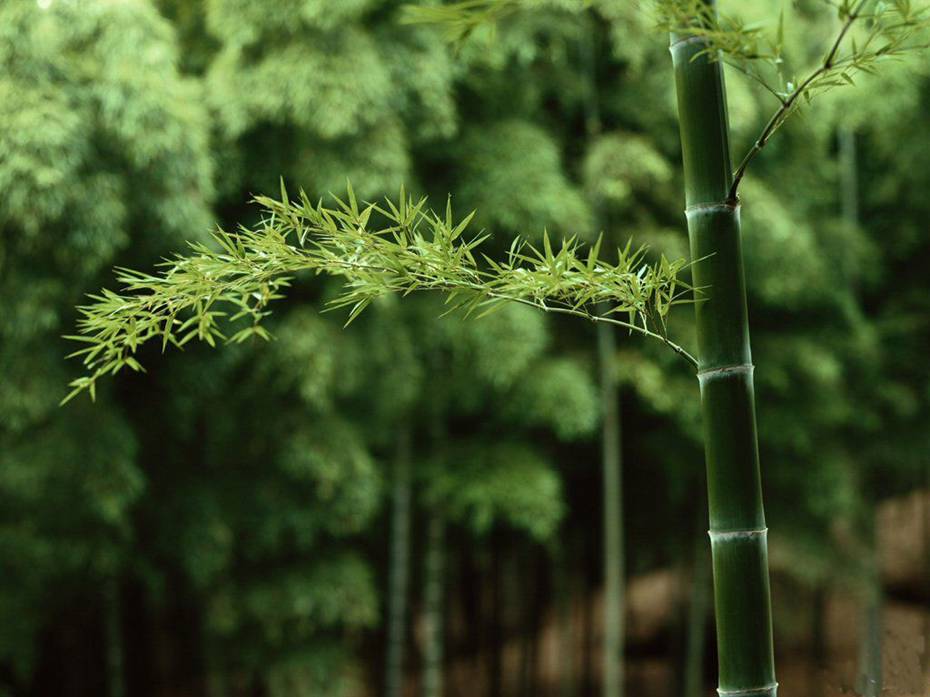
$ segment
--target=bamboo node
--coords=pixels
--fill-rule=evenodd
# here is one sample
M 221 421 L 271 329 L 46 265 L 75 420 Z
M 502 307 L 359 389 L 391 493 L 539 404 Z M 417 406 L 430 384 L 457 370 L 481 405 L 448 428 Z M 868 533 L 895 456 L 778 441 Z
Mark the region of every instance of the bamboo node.
M 697 373 L 698 378 L 701 383 L 714 379 L 728 376 L 732 374 L 752 374 L 754 367 L 752 364 L 738 364 L 734 365 L 720 367 L 703 370 Z
M 739 539 L 750 539 L 767 536 L 767 528 L 759 529 L 731 530 L 720 531 L 710 530 L 707 532 L 712 541 L 721 541 Z
M 690 219 L 693 215 L 697 215 L 719 213 L 734 213 L 741 207 L 738 199 L 733 200 L 728 198 L 726 201 L 698 203 L 689 205 L 685 209 L 685 215 Z
M 778 682 L 762 687 L 737 690 L 729 690 L 717 689 L 719 697 L 776 697 L 777 694 Z

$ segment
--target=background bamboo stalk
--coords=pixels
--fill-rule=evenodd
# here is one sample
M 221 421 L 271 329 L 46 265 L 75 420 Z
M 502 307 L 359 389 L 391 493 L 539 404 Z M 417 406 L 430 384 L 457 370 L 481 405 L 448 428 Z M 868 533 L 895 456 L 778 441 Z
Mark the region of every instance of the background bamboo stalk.
M 575 630 L 575 611 L 572 566 L 563 548 L 559 546 L 555 551 L 555 605 L 557 618 L 559 669 L 558 697 L 573 697 L 576 693 L 576 650 L 578 643 Z
M 621 428 L 618 393 L 612 363 L 616 350 L 613 329 L 606 325 L 598 325 L 598 356 L 599 360 L 602 404 L 602 464 L 604 489 L 603 506 L 605 607 L 604 650 L 604 685 L 603 694 L 607 697 L 622 697 L 624 676 L 623 662 L 624 644 L 624 569 L 623 530 Z
M 930 587 L 930 461 L 924 465 L 924 485 L 923 494 L 921 499 L 923 547 L 923 572 L 925 587 Z M 923 629 L 924 649 L 922 657 L 922 674 L 925 691 L 930 695 L 930 612 L 924 615 Z
M 604 610 L 603 685 L 602 694 L 606 697 L 622 697 L 624 693 L 624 636 L 625 632 L 624 597 L 624 571 L 621 433 L 622 429 L 619 396 L 613 364 L 616 352 L 616 340 L 613 328 L 600 322 L 597 326 L 597 355 L 601 396 L 601 413 L 602 417 L 601 444 L 603 488 L 603 556 L 605 595 Z M 586 135 L 590 144 L 602 130 L 596 69 L 598 39 L 595 20 L 591 19 L 587 40 L 584 44 L 583 51 L 589 81 L 585 110 Z M 596 224 L 602 228 L 605 219 L 602 202 L 596 199 L 592 204 Z M 607 314 L 611 308 L 602 307 L 603 314 Z
M 882 674 L 882 599 L 881 581 L 877 555 L 875 522 L 876 506 L 868 495 L 864 495 L 861 532 L 866 552 L 864 581 L 865 579 L 864 600 L 860 630 L 858 689 L 864 697 L 876 697 L 881 693 L 883 681 Z M 851 226 L 859 226 L 859 201 L 856 133 L 852 127 L 841 125 L 838 130 L 842 216 L 845 222 Z M 862 480 L 860 485 L 864 494 L 867 484 Z
M 882 652 L 882 635 L 883 631 L 882 608 L 883 597 L 880 574 L 877 545 L 876 517 L 874 508 L 870 506 L 863 513 L 862 528 L 861 532 L 865 545 L 864 601 L 860 626 L 858 679 L 857 690 L 864 697 L 879 697 L 883 687 Z
M 733 199 L 726 98 L 721 60 L 705 53 L 706 40 L 690 35 L 671 35 L 671 46 L 677 90 L 686 195 L 687 214 L 695 287 L 706 289 L 696 307 L 702 413 L 704 422 L 719 668 L 719 693 L 726 696 L 774 697 L 777 691 L 774 666 L 766 536 L 756 431 L 752 365 L 741 247 L 739 203 Z
M 443 677 L 443 614 L 444 608 L 443 595 L 444 556 L 443 549 L 445 534 L 445 526 L 440 514 L 433 512 L 428 523 L 425 559 L 424 618 L 424 656 L 423 693 L 424 697 L 441 697 Z
M 106 650 L 108 686 L 109 697 L 125 697 L 126 693 L 122 623 L 122 612 L 120 586 L 119 579 L 114 576 L 108 580 L 105 596 Z
M 838 136 L 840 163 L 842 210 L 842 215 L 845 221 L 853 225 L 859 225 L 859 204 L 857 154 L 856 135 L 854 129 L 844 126 L 840 126 Z
M 825 668 L 828 664 L 829 656 L 828 640 L 826 636 L 828 589 L 824 583 L 813 589 L 811 596 L 811 612 L 810 635 L 811 639 L 809 692 L 812 697 L 821 697 L 825 692 L 822 676 Z
M 407 603 L 409 576 L 408 566 L 410 541 L 411 471 L 409 434 L 404 431 L 398 437 L 397 450 L 391 499 L 392 503 L 390 537 L 390 562 L 388 598 L 388 618 L 385 693 L 387 697 L 401 697 L 403 688 L 403 673 L 405 652 Z
M 703 697 L 705 679 L 704 668 L 706 620 L 710 599 L 711 567 L 702 530 L 702 535 L 696 539 L 700 543 L 695 545 L 687 619 L 683 687 L 684 697 Z M 700 524 L 702 528 L 706 523 L 706 507 L 700 506 Z

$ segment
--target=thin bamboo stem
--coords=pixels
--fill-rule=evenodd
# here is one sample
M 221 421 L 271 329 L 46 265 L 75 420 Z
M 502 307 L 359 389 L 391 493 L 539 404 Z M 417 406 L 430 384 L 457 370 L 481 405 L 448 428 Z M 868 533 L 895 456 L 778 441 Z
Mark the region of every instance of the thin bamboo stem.
M 574 697 L 576 693 L 576 651 L 578 643 L 574 629 L 575 619 L 573 596 L 573 567 L 569 560 L 567 550 L 573 547 L 569 544 L 556 546 L 555 594 L 558 634 L 559 676 L 558 697 Z M 567 539 L 563 530 L 562 540 Z
M 923 544 L 923 566 L 924 588 L 930 588 L 930 460 L 924 465 L 924 487 L 921 497 L 921 507 L 923 528 L 922 532 Z M 924 607 L 923 629 L 924 649 L 921 662 L 923 684 L 925 693 L 930 695 L 930 607 Z
M 866 583 L 859 650 L 859 692 L 865 697 L 878 697 L 882 689 L 882 599 L 881 582 L 877 556 L 875 522 L 876 511 L 873 503 L 869 501 L 866 505 L 868 509 L 864 515 L 862 533 L 867 551 L 865 579 Z M 859 207 L 856 133 L 852 128 L 841 126 L 838 133 L 841 187 L 842 215 L 845 221 L 852 226 L 859 226 Z
M 625 630 L 624 575 L 622 461 L 621 438 L 622 428 L 619 404 L 619 392 L 613 366 L 616 350 L 616 339 L 613 327 L 601 322 L 597 326 L 597 351 L 601 395 L 602 421 L 603 532 L 604 541 L 603 556 L 605 589 L 603 663 L 603 697 L 624 697 L 624 640 Z M 587 135 L 590 141 L 602 131 L 597 76 L 598 41 L 595 20 L 591 17 L 592 28 L 583 47 L 588 79 L 585 119 Z M 598 224 L 604 221 L 603 206 L 596 200 L 593 206 Z
M 880 697 L 883 686 L 882 653 L 882 636 L 883 632 L 882 605 L 883 597 L 879 564 L 876 534 L 876 510 L 871 506 L 864 514 L 862 534 L 865 539 L 867 551 L 863 611 L 860 632 L 858 683 L 857 688 L 862 697 Z
M 841 207 L 843 219 L 851 225 L 859 225 L 859 207 L 857 154 L 856 135 L 852 128 L 841 126 L 838 133 L 841 177 Z
M 766 145 L 774 133 L 785 120 L 799 99 L 816 79 L 834 67 L 841 44 L 852 26 L 859 17 L 867 0 L 861 0 L 847 17 L 841 26 L 838 34 L 821 64 L 801 82 L 799 86 L 786 98 L 781 99 L 781 105 L 771 117 L 734 173 L 730 187 L 727 200 L 735 204 L 738 200 L 738 188 L 750 164 Z

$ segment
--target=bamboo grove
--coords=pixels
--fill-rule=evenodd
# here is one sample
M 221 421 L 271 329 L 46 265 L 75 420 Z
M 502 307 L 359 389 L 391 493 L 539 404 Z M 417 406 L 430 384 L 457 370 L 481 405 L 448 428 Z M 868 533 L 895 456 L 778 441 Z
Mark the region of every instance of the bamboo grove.
M 836 29 L 812 68 L 794 73 L 785 68 L 795 59 L 784 54 L 786 25 L 774 17 L 771 32 L 718 12 L 712 0 L 670 0 L 655 3 L 656 42 L 663 31 L 670 37 L 672 69 L 677 98 L 690 259 L 651 255 L 647 247 L 580 242 L 578 236 L 556 241 L 546 233 L 538 244 L 516 237 L 502 258 L 486 250 L 489 235 L 472 229 L 475 213 L 456 218 L 450 201 L 440 213 L 429 208 L 428 200 L 401 191 L 396 198 L 361 203 L 349 183 L 345 197 L 315 202 L 302 190 L 293 198 L 281 183 L 280 197 L 256 196 L 260 221 L 231 231 L 217 230 L 207 242 L 193 242 L 189 251 L 165 260 L 154 274 L 118 268 L 119 291 L 104 289 L 79 308 L 76 357 L 82 361 L 87 374 L 72 381 L 66 403 L 85 391 L 95 398 L 100 379 L 126 370 L 143 371 L 140 354 L 145 343 L 181 348 L 196 340 L 214 345 L 272 338 L 264 322 L 289 289 L 313 276 L 340 278 L 342 290 L 328 301 L 328 309 L 347 312 L 347 326 L 383 296 L 434 293 L 442 295 L 445 311 L 479 319 L 512 304 L 596 324 L 607 354 L 614 351 L 607 328 L 642 337 L 673 351 L 699 378 L 704 433 L 719 669 L 719 692 L 723 697 L 775 696 L 777 691 L 768 573 L 767 530 L 763 508 L 741 227 L 741 188 L 778 130 L 795 114 L 807 108 L 814 119 L 818 95 L 854 84 L 859 76 L 885 69 L 885 64 L 924 47 L 930 9 L 908 1 L 841 0 L 822 4 L 836 17 Z M 406 23 L 443 25 L 452 41 L 463 42 L 485 25 L 531 10 L 533 2 L 481 0 L 405 10 Z M 725 64 L 766 89 L 775 104 L 747 152 L 733 160 L 724 72 Z M 693 306 L 696 320 L 696 349 L 675 333 L 675 306 Z M 401 657 L 388 657 L 389 682 L 397 695 Z M 439 544 L 429 564 L 440 569 Z M 430 535 L 442 536 L 439 519 Z

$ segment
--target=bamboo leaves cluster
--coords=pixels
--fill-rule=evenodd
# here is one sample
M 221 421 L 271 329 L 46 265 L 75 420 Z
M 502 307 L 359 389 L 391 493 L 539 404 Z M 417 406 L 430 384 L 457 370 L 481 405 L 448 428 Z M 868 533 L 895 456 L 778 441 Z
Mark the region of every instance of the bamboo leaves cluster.
M 80 308 L 79 333 L 68 338 L 86 345 L 71 355 L 82 359 L 89 374 L 73 380 L 67 400 L 86 389 L 94 397 L 97 378 L 125 369 L 143 370 L 136 356 L 141 345 L 153 340 L 180 348 L 196 338 L 213 346 L 222 342 L 240 343 L 252 337 L 271 338 L 262 323 L 269 314 L 269 303 L 282 297 L 296 273 L 335 275 L 345 280 L 342 292 L 329 303 L 330 309 L 348 308 L 349 323 L 376 299 L 387 294 L 430 290 L 446 293 L 449 312 L 484 315 L 505 302 L 515 302 L 544 310 L 617 325 L 661 341 L 695 365 L 695 358 L 666 336 L 667 318 L 672 306 L 692 302 L 693 288 L 678 276 L 690 264 L 662 256 L 655 264 L 647 264 L 645 247 L 634 249 L 631 243 L 618 250 L 615 264 L 600 259 L 600 240 L 585 251 L 574 237 L 554 246 L 547 234 L 540 249 L 515 238 L 504 260 L 496 261 L 478 251 L 488 235 L 465 236 L 472 214 L 456 221 L 449 204 L 443 216 L 428 209 L 426 198 L 414 199 L 402 191 L 397 203 L 359 205 L 350 185 L 346 202 L 337 198 L 335 208 L 312 203 L 303 192 L 293 202 L 282 188 L 282 198 L 257 197 L 267 214 L 255 228 L 231 233 L 220 230 L 213 234 L 214 246 L 193 242 L 191 253 L 162 262 L 160 273 L 150 274 L 123 268 L 116 273 L 124 291 L 103 290 Z

